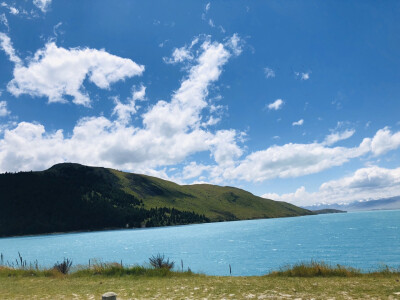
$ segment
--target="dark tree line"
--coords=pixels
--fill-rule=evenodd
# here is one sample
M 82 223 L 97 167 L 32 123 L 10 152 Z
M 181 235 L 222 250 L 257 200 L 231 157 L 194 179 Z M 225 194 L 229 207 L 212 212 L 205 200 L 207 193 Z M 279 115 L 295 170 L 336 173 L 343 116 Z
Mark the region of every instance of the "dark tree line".
M 0 236 L 57 232 L 80 230 L 97 230 L 106 228 L 147 227 L 207 222 L 208 220 L 204 215 L 200 215 L 193 212 L 182 211 L 172 208 L 161 208 L 145 209 L 142 200 L 125 192 L 120 185 L 117 177 L 107 169 L 87 167 L 74 164 L 61 164 L 42 172 L 25 172 L 0 174 Z

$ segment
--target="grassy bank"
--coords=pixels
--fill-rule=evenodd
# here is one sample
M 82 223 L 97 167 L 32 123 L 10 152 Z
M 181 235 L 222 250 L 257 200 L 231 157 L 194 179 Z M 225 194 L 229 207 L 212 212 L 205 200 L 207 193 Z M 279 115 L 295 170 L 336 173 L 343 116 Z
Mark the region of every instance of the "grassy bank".
M 387 298 L 400 299 L 400 271 L 386 268 L 372 273 L 364 274 L 355 269 L 338 266 L 333 267 L 323 263 L 313 263 L 307 264 L 301 264 L 263 276 L 243 277 L 225 277 L 201 275 L 190 272 L 180 272 L 172 271 L 166 268 L 152 268 L 140 266 L 128 267 L 122 267 L 118 264 L 96 264 L 89 267 L 77 267 L 66 275 L 55 269 L 41 270 L 0 267 L 0 293 L 4 299 L 101 299 L 101 295 L 109 290 L 118 293 L 119 299 L 150 299 L 154 298 L 165 299 L 291 299 L 299 298 L 306 299 L 314 298 L 319 299 L 335 298 L 340 299 L 361 299 L 376 298 L 383 299 Z

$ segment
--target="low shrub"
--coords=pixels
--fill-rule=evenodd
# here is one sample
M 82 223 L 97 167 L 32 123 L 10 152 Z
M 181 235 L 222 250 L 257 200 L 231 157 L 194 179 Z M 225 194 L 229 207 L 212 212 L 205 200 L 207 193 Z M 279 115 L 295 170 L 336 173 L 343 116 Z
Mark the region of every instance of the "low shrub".
M 170 263 L 169 258 L 165 260 L 165 255 L 158 254 L 155 256 L 153 256 L 149 258 L 149 261 L 152 266 L 157 269 L 167 269 L 171 270 L 174 266 L 174 262 L 172 260 Z
M 64 258 L 63 262 L 59 263 L 58 261 L 56 264 L 55 263 L 53 269 L 54 269 L 65 275 L 68 274 L 72 265 L 72 260 L 67 259 L 69 258 Z

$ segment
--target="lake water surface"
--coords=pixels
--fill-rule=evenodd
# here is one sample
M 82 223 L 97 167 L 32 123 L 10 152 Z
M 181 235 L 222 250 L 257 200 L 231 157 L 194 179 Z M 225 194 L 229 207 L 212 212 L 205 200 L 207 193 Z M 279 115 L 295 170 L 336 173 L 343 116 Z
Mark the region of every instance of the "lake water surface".
M 4 256 L 4 260 L 14 261 L 19 251 L 24 259 L 31 263 L 37 259 L 41 266 L 51 266 L 57 261 L 62 261 L 64 257 L 72 259 L 74 264 L 88 264 L 89 259 L 95 258 L 104 262 L 121 261 L 125 264 L 142 264 L 148 262 L 149 256 L 161 253 L 173 260 L 180 269 L 182 259 L 185 269 L 189 266 L 192 271 L 215 275 L 229 275 L 229 263 L 232 268 L 232 275 L 261 275 L 286 265 L 304 261 L 308 262 L 313 260 L 356 267 L 366 271 L 378 268 L 385 264 L 396 268 L 400 266 L 400 210 L 323 215 L 289 218 L 269 219 L 154 228 L 150 229 L 122 230 L 5 238 L 0 238 L 0 251 Z

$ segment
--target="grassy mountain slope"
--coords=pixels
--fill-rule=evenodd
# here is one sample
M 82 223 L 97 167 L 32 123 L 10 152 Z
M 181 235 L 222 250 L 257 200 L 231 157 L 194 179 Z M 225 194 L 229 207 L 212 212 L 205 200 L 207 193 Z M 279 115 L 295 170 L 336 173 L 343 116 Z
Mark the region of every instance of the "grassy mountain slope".
M 119 177 L 125 191 L 130 194 L 143 200 L 145 207 L 157 207 L 170 206 L 182 210 L 194 211 L 205 215 L 213 221 L 233 220 L 246 219 L 283 217 L 303 215 L 310 213 L 303 209 L 287 203 L 275 201 L 258 197 L 246 191 L 232 187 L 224 187 L 207 184 L 181 185 L 154 177 L 127 173 L 111 170 L 115 174 Z
M 0 174 L 0 236 L 64 231 L 79 230 L 93 230 L 107 228 L 136 227 L 146 227 L 216 221 L 294 216 L 313 214 L 309 211 L 286 203 L 263 199 L 241 189 L 202 184 L 198 185 L 179 185 L 172 182 L 149 176 L 121 172 L 117 170 L 66 163 L 56 165 L 47 170 L 39 172 L 25 172 Z

